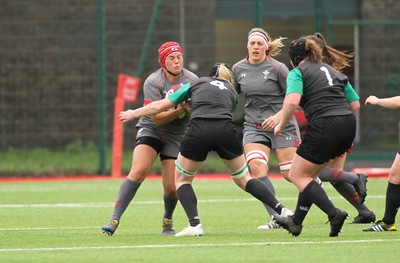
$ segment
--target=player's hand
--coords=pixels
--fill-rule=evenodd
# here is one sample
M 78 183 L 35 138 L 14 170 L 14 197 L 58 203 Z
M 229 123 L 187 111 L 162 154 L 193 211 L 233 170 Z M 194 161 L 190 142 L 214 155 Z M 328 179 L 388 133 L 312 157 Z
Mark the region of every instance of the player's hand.
M 188 100 L 184 102 L 183 101 L 183 105 L 185 109 L 187 112 L 187 113 L 191 114 L 192 109 L 190 101 L 190 99 Z
M 276 136 L 280 136 L 283 134 L 281 133 L 284 127 L 283 126 L 282 128 L 280 123 L 278 124 L 274 127 L 274 133 Z
M 279 117 L 275 115 L 265 118 L 262 124 L 263 129 L 267 130 L 272 131 L 280 121 Z
M 372 105 L 376 105 L 378 103 L 379 99 L 378 97 L 372 95 L 368 97 L 365 102 L 365 105 L 371 104 Z
M 134 112 L 134 110 L 128 110 L 124 111 L 121 111 L 119 115 L 119 118 L 121 122 L 127 122 L 135 119 L 136 118 Z

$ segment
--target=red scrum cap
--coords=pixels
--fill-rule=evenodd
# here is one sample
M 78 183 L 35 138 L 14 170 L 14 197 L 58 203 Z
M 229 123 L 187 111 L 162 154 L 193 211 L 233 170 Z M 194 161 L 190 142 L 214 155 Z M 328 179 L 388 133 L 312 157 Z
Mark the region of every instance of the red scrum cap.
M 180 43 L 169 41 L 171 42 L 166 42 L 160 46 L 159 50 L 158 48 L 159 58 L 159 62 L 162 68 L 166 69 L 165 61 L 169 54 L 170 55 L 171 53 L 178 52 L 183 53 L 183 51 L 179 44 Z

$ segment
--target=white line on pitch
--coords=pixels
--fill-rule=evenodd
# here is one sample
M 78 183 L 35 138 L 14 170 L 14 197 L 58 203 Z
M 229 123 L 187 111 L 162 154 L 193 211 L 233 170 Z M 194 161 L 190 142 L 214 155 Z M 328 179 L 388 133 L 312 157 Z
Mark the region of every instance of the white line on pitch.
M 92 227 L 86 226 L 88 227 L 35 227 L 17 228 L 0 228 L 0 231 L 23 231 L 40 230 L 60 230 L 77 229 L 89 229 L 100 228 L 98 227 Z
M 0 204 L 0 208 L 47 208 L 51 207 L 53 208 L 57 207 L 64 208 L 77 208 L 82 207 L 80 208 L 89 207 L 109 207 L 115 204 L 111 202 L 97 202 L 95 203 L 65 203 L 43 204 Z M 239 202 L 252 202 L 259 201 L 254 198 L 235 198 L 229 199 L 211 199 L 199 200 L 199 203 L 218 203 Z M 132 201 L 136 205 L 142 205 L 161 204 L 164 202 L 161 200 L 157 201 Z M 378 199 L 385 198 L 385 195 L 377 195 L 373 196 L 368 196 L 368 199 Z M 284 201 L 293 200 L 297 200 L 297 197 L 283 197 L 278 199 Z M 338 196 L 332 196 L 331 199 L 340 199 L 344 197 Z
M 99 246 L 77 247 L 58 247 L 50 248 L 52 247 L 22 248 L 6 248 L 0 249 L 0 252 L 4 252 L 43 251 L 55 251 L 78 250 L 88 250 L 111 249 L 135 249 L 158 248 L 177 248 L 182 247 L 186 248 L 191 247 L 226 247 L 249 246 L 279 245 L 307 245 L 305 244 L 316 245 L 338 243 L 344 244 L 349 243 L 363 243 L 386 242 L 400 242 L 400 239 L 373 239 L 371 240 L 347 240 L 339 241 L 335 240 L 329 241 L 314 241 L 292 242 L 269 242 L 239 243 L 196 244 L 166 244 L 144 245 L 120 246 Z

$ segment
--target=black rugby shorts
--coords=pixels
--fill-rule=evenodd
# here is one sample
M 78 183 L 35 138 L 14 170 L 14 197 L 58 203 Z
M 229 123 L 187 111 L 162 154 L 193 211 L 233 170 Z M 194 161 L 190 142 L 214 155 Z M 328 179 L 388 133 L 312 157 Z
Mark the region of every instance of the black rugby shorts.
M 243 154 L 243 149 L 241 141 L 236 132 L 236 127 L 233 121 L 229 119 L 192 119 L 189 124 L 187 132 L 181 143 L 180 150 L 181 154 L 188 159 L 200 162 L 205 160 L 209 151 L 216 151 L 220 158 L 230 160 L 235 158 Z
M 312 122 L 308 124 L 307 131 L 303 138 L 303 139 L 297 150 L 297 154 L 309 161 L 316 164 L 322 164 L 343 154 L 351 147 L 356 133 L 356 118 L 352 113 L 351 115 L 323 117 L 312 120 Z

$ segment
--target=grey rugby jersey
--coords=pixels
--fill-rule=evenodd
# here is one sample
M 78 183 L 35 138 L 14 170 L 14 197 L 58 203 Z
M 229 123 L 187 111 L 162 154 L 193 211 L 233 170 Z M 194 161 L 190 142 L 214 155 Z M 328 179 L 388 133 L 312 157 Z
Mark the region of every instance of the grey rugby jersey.
M 262 123 L 264 119 L 277 113 L 282 107 L 286 91 L 286 80 L 289 70 L 284 64 L 268 56 L 263 62 L 257 65 L 251 64 L 246 58 L 236 63 L 233 67 L 233 71 L 241 91 L 244 95 L 245 99 L 245 120 L 246 124 L 254 125 L 258 125 Z
M 197 79 L 198 79 L 197 75 L 184 68 L 178 79 L 175 83 L 171 83 L 165 74 L 163 69 L 160 68 L 149 76 L 145 81 L 143 86 L 144 100 L 144 105 L 145 105 L 154 101 L 164 99 L 168 94 L 173 93 L 173 90 L 170 90 L 173 85 L 178 84 L 185 84 Z M 140 118 L 136 127 L 139 128 L 149 128 L 155 130 L 160 134 L 170 133 L 171 134 L 180 134 L 186 130 L 187 118 L 178 118 L 164 125 L 160 126 L 156 126 L 148 115 Z

